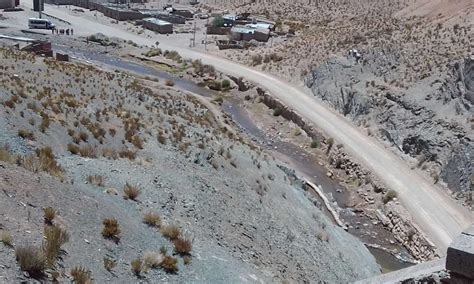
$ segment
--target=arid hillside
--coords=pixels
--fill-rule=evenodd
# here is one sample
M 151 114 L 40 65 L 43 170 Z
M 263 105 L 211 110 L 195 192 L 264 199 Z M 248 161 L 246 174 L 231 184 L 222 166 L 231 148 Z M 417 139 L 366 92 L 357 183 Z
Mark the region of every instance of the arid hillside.
M 1 259 L 0 282 L 27 281 L 31 278 L 65 281 L 72 279 L 78 282 L 92 278 L 97 283 L 108 281 L 132 282 L 137 280 L 182 282 L 303 281 L 348 282 L 380 273 L 375 260 L 361 242 L 335 226 L 315 205 L 307 195 L 294 175 L 289 175 L 281 164 L 256 147 L 224 121 L 218 120 L 204 99 L 180 92 L 160 82 L 139 79 L 121 72 L 106 72 L 87 65 L 61 62 L 3 48 L 0 52 L 0 188 L 3 196 L 0 200 Z
M 229 57 L 299 84 L 303 81 L 312 90 L 313 94 L 350 119 L 357 125 L 389 146 L 415 169 L 419 169 L 436 183 L 442 182 L 452 191 L 454 196 L 463 200 L 465 204 L 471 204 L 474 179 L 472 166 L 474 125 L 472 86 L 472 76 L 474 31 L 474 2 L 466 0 L 456 1 L 441 0 L 433 1 L 418 0 L 414 1 L 295 1 L 291 2 L 277 1 L 272 5 L 264 1 L 255 1 L 233 5 L 224 1 L 224 6 L 233 11 L 263 14 L 277 22 L 276 32 L 294 30 L 296 35 L 270 45 L 255 47 L 244 54 L 232 51 L 226 52 Z M 215 8 L 222 2 L 210 1 L 209 5 Z

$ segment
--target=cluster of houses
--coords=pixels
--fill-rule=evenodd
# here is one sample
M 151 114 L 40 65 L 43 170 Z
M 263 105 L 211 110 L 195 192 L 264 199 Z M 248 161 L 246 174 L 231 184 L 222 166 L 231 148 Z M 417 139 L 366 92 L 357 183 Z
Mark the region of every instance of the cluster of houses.
M 221 34 L 229 34 L 231 39 L 235 41 L 248 41 L 255 40 L 261 42 L 267 42 L 270 37 L 270 33 L 275 30 L 276 23 L 272 21 L 266 19 L 258 18 L 251 18 L 249 13 L 244 14 L 236 15 L 229 14 L 222 16 L 221 27 L 209 26 L 207 30 L 208 33 Z
M 141 9 L 132 9 L 125 5 L 120 5 L 108 3 L 91 3 L 89 5 L 89 9 L 98 11 L 102 13 L 106 16 L 114 19 L 118 21 L 125 21 L 132 20 L 143 25 L 144 28 L 163 34 L 168 34 L 173 33 L 173 24 L 184 24 L 186 20 L 193 19 L 194 15 L 193 11 L 187 9 L 167 7 L 162 11 L 161 10 Z

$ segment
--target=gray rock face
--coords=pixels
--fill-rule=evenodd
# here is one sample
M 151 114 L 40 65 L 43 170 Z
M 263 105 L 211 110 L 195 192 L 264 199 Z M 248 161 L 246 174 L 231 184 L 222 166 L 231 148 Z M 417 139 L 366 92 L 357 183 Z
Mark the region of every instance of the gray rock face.
M 469 279 L 474 280 L 474 226 L 472 226 L 464 232 L 457 238 L 456 238 L 448 249 L 447 253 L 446 264 L 446 269 Z
M 408 86 L 403 84 L 403 79 L 396 53 L 391 54 L 372 51 L 365 54 L 363 63 L 356 63 L 352 58 L 333 58 L 312 71 L 306 79 L 306 85 L 311 88 L 314 95 L 322 99 L 329 105 L 354 121 L 356 125 L 366 127 L 380 139 L 390 144 L 403 155 L 418 159 L 413 163 L 429 172 L 436 182 L 439 177 L 453 190 L 466 193 L 471 190 L 471 178 L 474 150 L 472 120 L 473 111 L 472 107 L 474 90 L 474 59 L 466 59 L 452 64 L 447 73 L 433 74 Z

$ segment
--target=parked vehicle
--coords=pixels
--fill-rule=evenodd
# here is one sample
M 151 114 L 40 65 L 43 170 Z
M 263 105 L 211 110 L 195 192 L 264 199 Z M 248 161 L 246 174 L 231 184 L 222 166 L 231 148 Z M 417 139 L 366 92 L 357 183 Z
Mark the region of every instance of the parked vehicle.
M 28 25 L 30 29 L 53 29 L 55 28 L 55 24 L 50 21 L 51 20 L 45 19 L 33 18 L 29 18 L 28 21 Z

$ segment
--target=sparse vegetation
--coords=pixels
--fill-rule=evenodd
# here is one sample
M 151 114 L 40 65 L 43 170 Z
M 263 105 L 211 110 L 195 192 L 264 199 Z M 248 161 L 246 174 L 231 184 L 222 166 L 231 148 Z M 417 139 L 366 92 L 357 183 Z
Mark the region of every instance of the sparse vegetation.
M 116 266 L 116 261 L 112 259 L 104 257 L 103 260 L 104 267 L 107 271 L 111 272 Z
M 168 86 L 174 86 L 175 84 L 176 83 L 172 80 L 168 79 L 165 81 L 165 85 Z
M 27 246 L 25 247 L 18 247 L 15 251 L 16 259 L 19 265 L 21 270 L 27 272 L 31 278 L 42 278 L 47 267 L 47 260 L 41 249 L 31 246 Z
M 191 240 L 184 238 L 176 238 L 173 242 L 175 249 L 176 252 L 181 255 L 189 255 L 192 249 L 192 244 Z
M 142 261 L 140 259 L 136 259 L 131 262 L 131 268 L 133 273 L 138 277 L 139 277 L 142 271 Z
M 0 242 L 4 243 L 2 244 L 8 247 L 13 247 L 13 238 L 10 232 L 6 231 L 0 231 Z
M 161 267 L 168 273 L 176 273 L 178 270 L 178 259 L 171 256 L 165 256 L 162 262 L 161 263 Z
M 54 225 L 44 227 L 44 236 L 45 238 L 43 244 L 43 250 L 49 267 L 54 267 L 57 259 L 59 258 L 61 251 L 61 246 L 65 244 L 65 243 L 69 241 L 69 236 L 68 232 L 64 229 L 60 227 L 55 225 Z
M 44 215 L 44 222 L 49 225 L 52 225 L 52 223 L 56 215 L 56 210 L 51 207 L 48 207 L 43 209 Z
M 18 134 L 21 138 L 31 140 L 35 140 L 35 138 L 34 133 L 28 130 L 24 129 L 20 129 L 19 131 L 18 129 Z
M 151 227 L 160 227 L 161 223 L 161 219 L 159 215 L 153 212 L 149 212 L 144 215 L 143 220 L 144 223 Z
M 391 201 L 395 198 L 397 197 L 397 192 L 393 190 L 388 190 L 384 195 L 382 199 L 384 204 L 385 204 Z
M 162 226 L 160 231 L 163 236 L 169 238 L 170 240 L 174 240 L 178 238 L 180 236 L 181 232 L 179 228 L 177 226 L 173 225 L 165 225 L 163 226 Z
M 81 284 L 91 284 L 92 282 L 91 276 L 91 272 L 85 268 L 80 266 L 79 266 L 72 268 L 70 273 L 72 277 L 74 283 Z
M 112 218 L 108 219 L 104 219 L 103 222 L 104 227 L 103 228 L 102 232 L 102 236 L 107 239 L 111 239 L 115 241 L 116 242 L 118 242 L 120 238 L 120 233 L 121 233 L 118 222 L 116 219 Z
M 130 185 L 131 184 L 127 183 L 126 184 L 124 187 L 124 197 L 125 199 L 129 199 L 135 201 L 136 201 L 137 197 L 141 194 L 141 191 L 138 187 Z
M 89 175 L 87 179 L 88 183 L 96 186 L 103 187 L 105 184 L 105 178 L 103 176 L 99 175 Z

